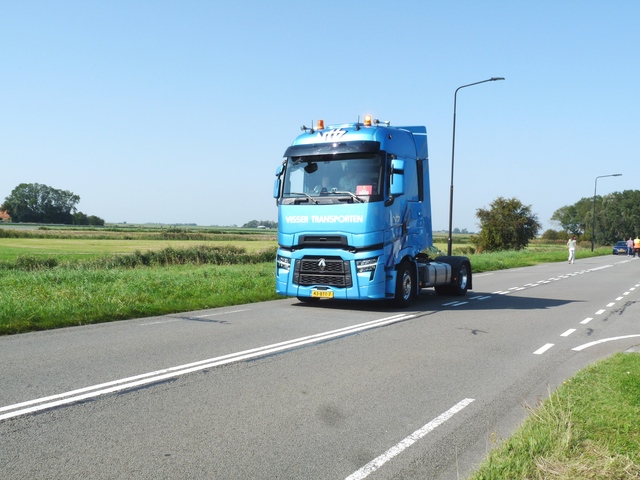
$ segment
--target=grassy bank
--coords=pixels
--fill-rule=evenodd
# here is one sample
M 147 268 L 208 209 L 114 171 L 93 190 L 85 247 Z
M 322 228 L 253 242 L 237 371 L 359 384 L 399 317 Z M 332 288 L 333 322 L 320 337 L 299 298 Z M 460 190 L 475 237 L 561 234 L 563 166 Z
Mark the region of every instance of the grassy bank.
M 550 395 L 548 399 L 534 409 L 530 409 L 528 418 L 508 440 L 495 440 L 496 446 L 469 480 L 540 479 L 570 480 L 581 479 L 624 480 L 640 478 L 640 383 L 640 353 L 620 353 L 596 363 L 581 371 Z
M 275 299 L 274 272 L 275 248 L 256 252 L 247 252 L 244 248 L 199 245 L 182 249 L 171 248 L 123 255 L 106 255 L 79 260 L 53 256 L 19 256 L 13 261 L 0 261 L 0 335 L 172 313 Z

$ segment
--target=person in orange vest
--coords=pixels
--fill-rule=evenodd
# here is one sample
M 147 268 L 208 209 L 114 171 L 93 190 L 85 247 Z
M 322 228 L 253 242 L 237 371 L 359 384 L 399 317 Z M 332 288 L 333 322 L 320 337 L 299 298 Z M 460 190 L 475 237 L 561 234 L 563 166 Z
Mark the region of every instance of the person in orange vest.
M 635 258 L 636 252 L 640 258 L 640 239 L 637 235 L 636 238 L 634 240 L 634 250 L 633 255 Z

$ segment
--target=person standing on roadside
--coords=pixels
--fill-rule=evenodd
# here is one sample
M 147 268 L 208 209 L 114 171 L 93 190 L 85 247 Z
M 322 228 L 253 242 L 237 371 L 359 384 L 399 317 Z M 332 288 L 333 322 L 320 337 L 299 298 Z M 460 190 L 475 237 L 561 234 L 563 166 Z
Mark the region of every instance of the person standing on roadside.
M 634 252 L 633 256 L 635 257 L 636 252 L 640 258 L 640 239 L 637 235 L 636 238 L 634 240 Z
M 575 259 L 576 245 L 577 243 L 575 235 L 568 240 L 567 244 L 569 252 L 568 262 L 569 264 L 573 264 Z
M 627 250 L 628 256 L 635 256 L 634 246 L 634 242 L 632 237 L 629 237 L 629 238 L 626 243 L 627 243 Z

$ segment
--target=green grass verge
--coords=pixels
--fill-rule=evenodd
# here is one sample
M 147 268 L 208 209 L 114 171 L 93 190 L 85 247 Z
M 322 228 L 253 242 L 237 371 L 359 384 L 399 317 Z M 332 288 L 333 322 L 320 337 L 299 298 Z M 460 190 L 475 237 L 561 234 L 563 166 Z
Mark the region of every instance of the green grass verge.
M 195 245 L 184 249 L 173 248 L 122 255 L 106 255 L 80 260 L 70 260 L 54 256 L 18 256 L 14 262 L 0 262 L 0 335 L 172 313 L 268 300 L 279 298 L 275 293 L 275 247 L 264 251 L 248 252 L 243 248 L 232 246 Z
M 640 353 L 619 353 L 607 359 L 595 363 L 581 371 L 550 395 L 548 399 L 534 409 L 530 409 L 528 417 L 518 430 L 508 439 L 503 441 L 492 439 L 497 444 L 476 472 L 470 476 L 470 480 L 539 479 L 573 480 L 578 479 L 628 480 L 640 478 Z
M 510 251 L 469 255 L 472 266 L 472 272 L 477 273 L 507 269 L 538 265 L 543 263 L 566 262 L 568 257 L 568 252 L 565 247 L 556 249 L 528 249 L 517 251 Z M 596 248 L 593 252 L 586 249 L 577 250 L 576 257 L 577 260 L 598 256 L 611 255 L 611 250 L 606 247 Z
M 158 315 L 277 299 L 274 288 L 274 265 L 270 263 L 227 265 L 174 265 L 166 267 L 145 267 L 137 268 L 117 267 L 109 269 L 75 268 L 58 268 L 28 271 L 18 270 L 0 270 L 0 282 L 3 286 L 0 296 L 0 334 L 8 334 Z

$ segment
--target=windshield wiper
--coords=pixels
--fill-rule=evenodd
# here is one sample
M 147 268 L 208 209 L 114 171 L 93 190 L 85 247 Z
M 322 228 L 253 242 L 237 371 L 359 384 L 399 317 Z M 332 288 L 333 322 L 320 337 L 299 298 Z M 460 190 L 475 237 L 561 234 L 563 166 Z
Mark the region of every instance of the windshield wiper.
M 305 196 L 308 200 L 308 201 L 318 204 L 318 202 L 311 196 L 305 193 L 297 192 L 289 192 L 290 195 L 301 195 Z M 296 201 L 300 200 L 301 199 L 296 199 Z
M 358 202 L 359 203 L 365 203 L 365 201 L 356 195 L 349 191 L 338 191 L 334 189 L 327 192 L 328 194 L 339 195 L 350 195 L 353 200 Z

